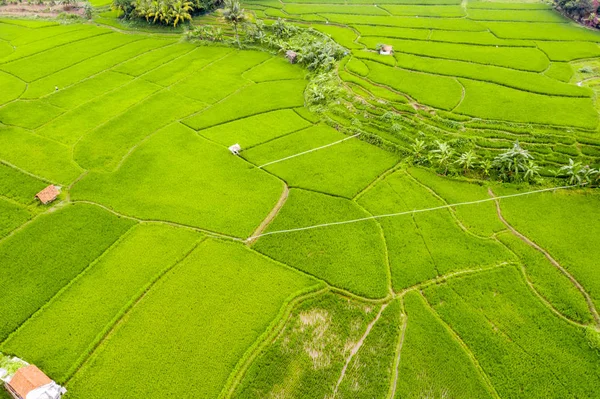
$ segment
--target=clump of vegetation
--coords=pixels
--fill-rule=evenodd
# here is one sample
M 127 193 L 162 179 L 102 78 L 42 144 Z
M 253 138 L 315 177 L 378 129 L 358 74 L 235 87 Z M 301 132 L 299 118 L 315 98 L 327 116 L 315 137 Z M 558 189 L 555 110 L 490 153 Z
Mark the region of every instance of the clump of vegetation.
M 222 4 L 222 0 L 196 0 L 192 1 L 182 0 L 113 0 L 112 8 L 120 12 L 122 19 L 144 19 L 149 23 L 166 25 L 176 27 L 181 23 L 192 20 L 192 16 L 204 12 L 211 11 Z
M 195 39 L 214 42 L 220 42 L 224 40 L 223 32 L 222 28 L 216 26 L 210 25 L 203 25 L 195 28 L 186 32 L 186 39 L 191 40 Z
M 599 26 L 598 11 L 599 5 L 597 0 L 554 0 L 554 5 L 557 9 L 573 19 L 584 25 L 597 28 Z

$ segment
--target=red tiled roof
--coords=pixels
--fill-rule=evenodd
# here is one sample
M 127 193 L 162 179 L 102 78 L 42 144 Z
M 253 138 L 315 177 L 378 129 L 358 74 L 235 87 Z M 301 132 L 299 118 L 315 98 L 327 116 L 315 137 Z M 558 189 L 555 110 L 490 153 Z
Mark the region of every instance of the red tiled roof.
M 8 384 L 13 391 L 23 398 L 25 398 L 29 392 L 40 387 L 48 384 L 53 381 L 34 365 L 29 365 L 21 368 L 16 372 Z
M 35 195 L 43 204 L 46 204 L 56 199 L 60 192 L 58 188 L 57 187 L 53 185 L 50 185 L 44 189 Z

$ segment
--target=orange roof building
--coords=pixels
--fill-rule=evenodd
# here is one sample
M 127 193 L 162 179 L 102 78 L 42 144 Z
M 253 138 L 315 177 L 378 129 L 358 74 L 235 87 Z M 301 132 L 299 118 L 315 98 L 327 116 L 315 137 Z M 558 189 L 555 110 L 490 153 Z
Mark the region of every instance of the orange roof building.
M 58 385 L 34 365 L 28 365 L 18 369 L 12 377 L 5 385 L 9 393 L 16 399 L 59 399 L 66 390 Z
M 40 192 L 36 194 L 36 198 L 38 198 L 42 204 L 46 204 L 55 200 L 60 193 L 60 189 L 57 187 L 53 185 L 49 185 L 41 191 Z

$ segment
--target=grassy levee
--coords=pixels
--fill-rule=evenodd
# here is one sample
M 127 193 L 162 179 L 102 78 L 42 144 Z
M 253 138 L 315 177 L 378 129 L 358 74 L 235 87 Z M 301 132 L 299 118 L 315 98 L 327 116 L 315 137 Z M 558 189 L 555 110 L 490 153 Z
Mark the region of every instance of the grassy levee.
M 282 267 L 253 253 L 239 244 L 208 240 L 203 243 L 147 293 L 108 337 L 89 361 L 68 384 L 69 394 L 74 398 L 103 397 L 121 398 L 125 391 L 130 398 L 162 398 L 172 395 L 203 397 L 216 397 L 238 359 L 265 329 L 277 314 L 284 301 L 296 292 L 315 284 L 314 280 Z
M 388 293 L 389 280 L 386 272 L 385 249 L 375 222 L 367 221 L 361 223 L 281 234 L 267 235 L 259 238 L 254 245 L 255 249 L 277 260 L 313 275 L 336 287 L 347 290 L 355 294 L 373 298 L 384 298 Z M 370 216 L 354 203 L 346 199 L 298 189 L 292 189 L 284 206 L 267 229 L 266 233 L 293 228 L 303 227 L 318 224 Z
M 398 372 L 399 376 L 396 390 L 395 398 L 449 397 L 456 398 L 492 398 L 493 396 L 472 360 L 455 338 L 436 317 L 427 306 L 422 296 L 414 291 L 404 296 L 404 306 L 408 323 L 406 329 Z
M 600 307 L 600 281 L 597 262 L 599 246 L 597 243 L 599 227 L 595 216 L 600 197 L 595 191 L 559 191 L 530 198 L 522 197 L 507 201 L 501 201 L 502 212 L 506 220 L 522 234 L 543 248 L 574 276 L 585 289 L 594 301 L 596 307 Z M 514 192 L 512 189 L 495 189 L 495 194 Z
M 480 238 L 463 231 L 452 217 L 448 210 L 439 210 L 432 212 L 379 219 L 387 243 L 394 291 L 399 291 L 403 289 L 451 272 L 496 264 L 512 259 L 512 255 L 502 246 L 493 240 Z M 439 206 L 445 204 L 414 181 L 403 171 L 398 171 L 386 177 L 359 198 L 359 203 L 375 215 L 380 215 Z M 487 230 L 496 225 L 494 220 L 488 218 Z
M 88 348 L 100 339 L 105 328 L 158 276 L 184 256 L 201 235 L 192 231 L 161 225 L 139 224 L 126 234 L 118 244 L 110 249 L 96 262 L 16 331 L 1 347 L 3 352 L 13 353 L 34 363 L 58 381 L 64 382 L 68 375 L 68 371 L 77 365 L 77 360 L 87 355 Z
M 249 165 L 244 161 L 230 154 L 227 149 L 198 136 L 194 131 L 176 122 L 159 131 L 133 152 L 114 173 L 92 172 L 74 185 L 71 193 L 74 200 L 87 200 L 101 203 L 117 211 L 143 219 L 168 221 L 245 238 L 258 226 L 276 203 L 281 193 L 283 184 L 274 177 Z
M 568 396 L 595 397 L 600 377 L 600 366 L 597 353 L 590 346 L 585 336 L 585 329 L 573 325 L 559 318 L 543 305 L 526 287 L 519 272 L 513 266 L 490 271 L 484 274 L 469 276 L 425 289 L 424 294 L 431 306 L 462 340 L 474 355 L 501 397 L 561 398 Z
M 233 395 L 234 398 L 297 397 L 329 397 L 333 393 L 343 367 L 351 348 L 363 335 L 367 326 L 376 316 L 377 308 L 370 304 L 366 304 L 328 293 L 316 298 L 304 301 L 293 311 L 284 328 L 275 341 L 253 363 Z M 371 346 L 383 352 L 389 343 L 381 340 Z M 376 388 L 370 383 L 369 388 Z M 368 381 L 368 375 L 363 377 Z
M 32 223 L 26 226 L 22 230 L 0 242 L 0 261 L 4 265 L 0 293 L 0 306 L 3 322 L 0 328 L 0 340 L 4 341 L 7 336 L 76 276 L 132 226 L 133 222 L 119 218 L 97 207 L 88 205 L 73 205 L 39 217 Z
M 269 165 L 270 162 L 281 160 L 285 158 L 348 138 L 349 137 L 326 125 L 317 125 L 255 147 L 243 153 L 244 157 L 258 166 L 266 164 L 265 169 L 285 180 L 290 187 L 303 188 L 341 196 L 351 198 L 383 172 L 396 164 L 399 160 L 397 156 L 361 141 L 357 138 L 351 138 L 341 143 Z

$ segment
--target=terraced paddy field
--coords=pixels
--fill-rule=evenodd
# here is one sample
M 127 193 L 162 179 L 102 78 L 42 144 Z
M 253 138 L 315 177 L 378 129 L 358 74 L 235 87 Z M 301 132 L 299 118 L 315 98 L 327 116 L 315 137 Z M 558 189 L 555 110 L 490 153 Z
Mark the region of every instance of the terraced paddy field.
M 520 398 L 600 398 L 600 196 L 596 171 L 600 165 L 598 85 L 600 78 L 600 33 L 577 26 L 543 3 L 402 0 L 329 2 L 322 0 L 262 0 L 243 3 L 251 23 L 262 18 L 269 33 L 284 25 L 278 18 L 343 49 L 328 72 L 290 63 L 270 44 L 251 39 L 250 29 L 242 29 L 241 49 L 231 41 L 232 31 L 216 13 L 195 18 L 190 25 L 224 28 L 226 40 L 221 43 L 186 40 L 178 31 L 131 29 L 97 2 L 93 21 L 68 23 L 36 19 L 0 19 L 0 367 L 13 355 L 34 364 L 67 389 L 66 398 Z M 505 172 L 497 161 L 513 147 L 528 153 L 526 168 Z M 50 184 L 61 188 L 57 200 L 43 206 L 34 196 Z M 392 56 L 377 53 L 379 43 L 394 46 Z M 331 93 L 316 102 L 314 94 L 331 87 Z M 227 147 L 239 143 L 240 155 L 232 155 Z

